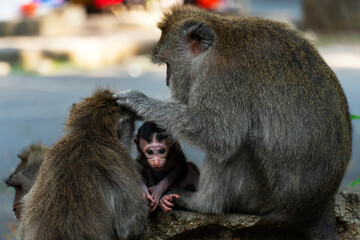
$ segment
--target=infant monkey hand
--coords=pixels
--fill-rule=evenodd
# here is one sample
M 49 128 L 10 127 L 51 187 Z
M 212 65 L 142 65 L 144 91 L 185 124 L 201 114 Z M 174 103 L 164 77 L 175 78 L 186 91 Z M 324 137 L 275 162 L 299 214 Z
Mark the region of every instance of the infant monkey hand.
M 141 185 L 142 196 L 145 200 L 146 199 L 150 201 L 150 207 L 154 204 L 154 200 L 149 192 L 148 188 L 144 183 L 143 185 Z
M 159 205 L 161 209 L 165 212 L 169 212 L 173 209 L 171 208 L 175 205 L 172 203 L 172 199 L 174 198 L 179 199 L 180 197 L 179 195 L 175 194 L 167 194 L 169 195 L 164 195 L 160 200 Z

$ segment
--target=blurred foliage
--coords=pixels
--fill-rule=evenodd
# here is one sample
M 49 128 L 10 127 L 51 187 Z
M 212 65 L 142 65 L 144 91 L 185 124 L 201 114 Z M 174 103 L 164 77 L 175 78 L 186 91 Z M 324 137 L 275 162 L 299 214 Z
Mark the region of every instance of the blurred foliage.
M 354 186 L 358 184 L 360 184 L 360 176 L 359 179 L 353 182 L 349 185 L 350 187 Z
M 77 70 L 81 68 L 77 67 L 67 59 L 51 59 L 51 68 L 44 74 L 36 70 L 30 70 L 24 69 L 24 68 L 20 62 L 15 62 L 11 63 L 11 74 L 20 75 L 32 76 L 39 75 L 55 75 L 65 70 L 71 69 L 75 69 Z
M 349 44 L 351 45 L 356 44 L 360 44 L 360 33 L 348 33 L 338 34 L 334 33 L 330 34 L 325 34 L 321 33 L 323 34 L 316 34 L 317 41 L 319 44 L 324 46 L 325 45 L 342 44 L 346 45 Z
M 360 116 L 355 115 L 351 115 L 351 120 L 360 120 Z
M 351 183 L 350 186 L 351 187 L 355 185 L 360 184 L 360 176 L 359 179 Z M 351 115 L 351 120 L 360 120 L 360 116 L 355 115 Z

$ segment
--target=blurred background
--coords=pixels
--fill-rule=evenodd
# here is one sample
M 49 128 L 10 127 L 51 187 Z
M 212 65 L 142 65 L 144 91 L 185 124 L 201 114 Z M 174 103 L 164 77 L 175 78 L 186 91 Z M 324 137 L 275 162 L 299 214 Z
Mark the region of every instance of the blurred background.
M 160 31 L 155 27 L 163 11 L 174 4 L 184 4 L 184 0 L 1 0 L 0 4 L 0 179 L 5 178 L 13 171 L 19 162 L 17 155 L 32 143 L 43 143 L 51 145 L 63 134 L 63 126 L 71 104 L 89 96 L 96 86 L 109 86 L 115 90 L 137 89 L 154 98 L 169 99 L 168 90 L 165 83 L 166 68 L 150 63 L 151 48 L 160 36 Z M 205 9 L 227 15 L 250 16 L 258 16 L 286 22 L 292 27 L 300 30 L 313 42 L 325 60 L 337 75 L 347 95 L 353 120 L 353 153 L 347 172 L 342 182 L 342 186 L 347 186 L 358 179 L 360 175 L 360 120 L 356 120 L 356 115 L 360 115 L 360 0 L 185 0 L 186 4 L 193 4 Z M 12 210 L 14 191 L 0 181 L 0 239 L 14 239 L 14 233 L 16 220 Z M 183 143 L 188 160 L 201 166 L 203 153 Z

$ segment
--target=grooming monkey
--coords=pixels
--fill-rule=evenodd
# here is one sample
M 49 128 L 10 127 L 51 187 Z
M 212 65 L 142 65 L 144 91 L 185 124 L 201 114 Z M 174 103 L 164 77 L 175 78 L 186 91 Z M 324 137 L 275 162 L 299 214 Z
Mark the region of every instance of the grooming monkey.
M 21 208 L 22 210 L 21 202 L 22 198 L 29 192 L 36 178 L 37 173 L 43 160 L 45 152 L 48 150 L 48 146 L 40 144 L 32 144 L 20 154 L 18 156 L 21 160 L 14 172 L 5 180 L 6 186 L 15 188 L 15 195 L 13 203 L 13 210 L 17 219 L 21 219 Z
M 159 128 L 155 123 L 150 122 L 146 122 L 138 129 L 138 133 L 134 141 L 137 147 L 139 154 L 136 161 L 139 163 L 144 181 L 141 185 L 142 193 L 143 197 L 149 200 L 151 211 L 155 211 L 158 206 L 165 212 L 171 211 L 173 204 L 167 199 L 162 199 L 162 197 L 167 190 L 172 189 L 183 189 L 191 191 L 195 191 L 198 185 L 199 171 L 195 164 L 191 162 L 187 162 L 184 154 L 179 143 L 171 139 L 170 138 L 163 129 Z
M 135 162 L 131 157 L 127 149 L 122 146 L 119 142 L 123 143 L 132 141 L 132 136 L 125 141 L 122 137 L 128 137 L 130 132 L 134 132 L 134 122 L 131 116 L 117 107 L 111 91 L 99 88 L 91 96 L 78 103 L 73 105 L 66 124 L 66 134 L 55 143 L 46 154 L 35 182 L 29 193 L 24 198 L 24 205 L 22 217 L 19 228 L 19 239 L 29 240 L 62 239 L 73 240 L 88 239 L 126 239 L 141 234 L 145 226 L 149 210 L 146 202 L 141 195 L 140 185 L 141 177 L 137 170 Z
M 152 121 L 168 131 L 176 139 L 183 140 L 203 150 L 205 154 L 197 192 L 175 191 L 179 199 L 173 199 L 176 204 L 191 210 L 212 214 L 237 213 L 261 215 L 280 224 L 293 228 L 305 239 L 338 239 L 332 205 L 333 199 L 350 159 L 352 132 L 347 100 L 336 76 L 327 65 L 314 47 L 297 32 L 278 22 L 256 18 L 225 17 L 191 7 L 176 7 L 165 14 L 158 26 L 163 33 L 153 51 L 153 62 L 167 65 L 166 83 L 170 88 L 173 101 L 165 102 L 150 98 L 137 91 L 125 91 L 114 95 L 119 105 L 129 107 L 145 121 Z

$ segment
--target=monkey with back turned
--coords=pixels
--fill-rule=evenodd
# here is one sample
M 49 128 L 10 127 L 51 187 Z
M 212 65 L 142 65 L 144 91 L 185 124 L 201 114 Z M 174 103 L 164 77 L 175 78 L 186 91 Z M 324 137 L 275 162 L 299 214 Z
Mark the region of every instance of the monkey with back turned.
M 43 160 L 45 152 L 48 150 L 48 146 L 41 144 L 33 144 L 27 148 L 20 154 L 18 156 L 21 160 L 14 172 L 5 180 L 6 186 L 15 188 L 15 195 L 13 203 L 13 210 L 17 219 L 21 219 L 21 212 L 22 210 L 21 201 L 25 195 L 29 192 L 36 178 L 37 173 Z
M 175 7 L 165 14 L 158 26 L 162 32 L 160 39 L 154 48 L 152 58 L 154 63 L 167 64 L 166 82 L 175 101 L 165 102 L 150 98 L 138 91 L 125 91 L 114 95 L 119 105 L 132 109 L 143 121 L 152 121 L 164 127 L 176 139 L 186 141 L 205 152 L 197 192 L 177 191 L 172 193 L 180 199 L 168 199 L 176 204 L 191 210 L 212 214 L 239 213 L 261 215 L 280 225 L 286 225 L 304 239 L 338 239 L 332 204 L 334 196 L 346 169 L 351 153 L 352 132 L 347 100 L 336 76 L 312 45 L 297 32 L 278 22 L 257 18 L 226 17 L 191 7 Z
M 32 240 L 65 239 L 69 240 L 90 239 L 126 239 L 137 236 L 142 233 L 146 224 L 148 213 L 147 203 L 142 199 L 140 187 L 141 177 L 137 170 L 135 162 L 131 157 L 127 147 L 131 144 L 134 127 L 134 122 L 131 116 L 125 111 L 120 110 L 112 97 L 113 92 L 99 88 L 89 97 L 73 106 L 69 115 L 66 126 L 66 134 L 51 147 L 46 154 L 35 182 L 29 193 L 24 198 L 24 204 L 19 229 L 19 239 Z M 120 143 L 126 143 L 125 147 Z
M 138 130 L 137 136 L 134 141 L 136 145 L 139 154 L 136 161 L 139 163 L 144 181 L 141 185 L 142 193 L 143 197 L 149 200 L 151 211 L 154 211 L 158 206 L 165 212 L 171 211 L 173 204 L 166 199 L 162 198 L 164 194 L 167 191 L 171 189 L 185 189 L 189 191 L 195 191 L 198 185 L 199 173 L 197 166 L 191 162 L 187 162 L 184 154 L 179 143 L 169 137 L 165 131 L 152 122 L 145 122 Z

